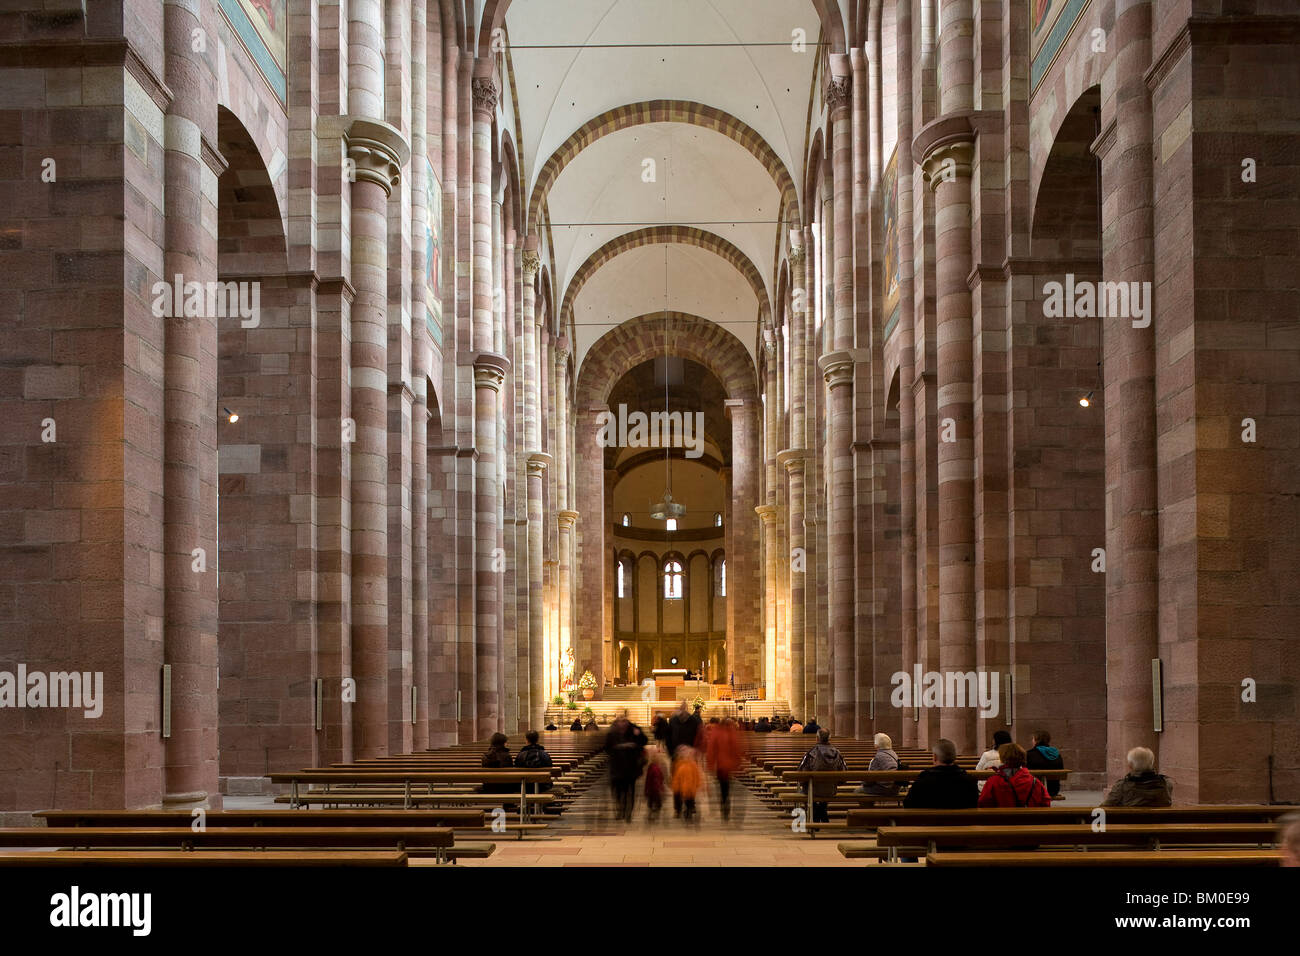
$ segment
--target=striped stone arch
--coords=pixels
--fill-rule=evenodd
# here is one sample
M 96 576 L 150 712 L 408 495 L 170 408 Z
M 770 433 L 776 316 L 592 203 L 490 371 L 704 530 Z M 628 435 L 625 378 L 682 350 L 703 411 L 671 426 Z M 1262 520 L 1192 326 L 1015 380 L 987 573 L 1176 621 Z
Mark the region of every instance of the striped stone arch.
M 770 174 L 780 193 L 780 219 L 793 225 L 799 223 L 799 199 L 793 180 L 781 159 L 762 136 L 742 121 L 728 113 L 696 102 L 680 100 L 652 100 L 623 105 L 596 116 L 578 129 L 555 151 L 540 170 L 529 201 L 528 222 L 536 222 L 549 191 L 564 169 L 581 151 L 607 135 L 639 125 L 670 122 L 687 124 L 713 130 L 731 139 L 752 154 Z
M 761 318 L 769 314 L 769 302 L 766 287 L 759 272 L 747 255 L 729 241 L 714 233 L 691 226 L 677 225 L 664 225 L 644 228 L 618 236 L 595 250 L 576 271 L 565 292 L 560 315 L 569 316 L 578 295 L 588 280 L 605 264 L 622 253 L 647 245 L 677 243 L 695 246 L 718 255 L 736 268 L 749 283 L 760 305 Z
M 665 355 L 665 314 L 661 311 L 631 318 L 603 335 L 588 349 L 578 374 L 576 389 L 576 404 L 579 409 L 605 403 L 620 378 L 641 363 Z M 669 311 L 667 315 L 667 338 L 672 354 L 695 361 L 710 370 L 719 380 L 729 398 L 757 401 L 756 374 L 749 353 L 739 339 L 720 325 L 693 314 Z

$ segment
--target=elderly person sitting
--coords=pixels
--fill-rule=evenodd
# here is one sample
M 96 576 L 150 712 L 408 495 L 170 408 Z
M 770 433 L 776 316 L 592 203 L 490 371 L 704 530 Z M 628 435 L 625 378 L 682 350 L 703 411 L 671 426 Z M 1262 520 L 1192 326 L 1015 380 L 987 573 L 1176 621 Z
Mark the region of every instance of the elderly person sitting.
M 1127 753 L 1128 774 L 1113 786 L 1102 803 L 1102 806 L 1137 806 L 1168 807 L 1172 805 L 1172 780 L 1154 771 L 1154 754 L 1149 748 L 1135 747 Z
M 868 767 L 868 771 L 889 771 L 901 769 L 897 753 L 892 749 L 892 739 L 885 733 L 876 733 L 873 738 L 873 744 L 877 749 Z M 856 793 L 880 796 L 897 796 L 900 786 L 898 781 L 873 781 L 864 784 L 857 789 Z

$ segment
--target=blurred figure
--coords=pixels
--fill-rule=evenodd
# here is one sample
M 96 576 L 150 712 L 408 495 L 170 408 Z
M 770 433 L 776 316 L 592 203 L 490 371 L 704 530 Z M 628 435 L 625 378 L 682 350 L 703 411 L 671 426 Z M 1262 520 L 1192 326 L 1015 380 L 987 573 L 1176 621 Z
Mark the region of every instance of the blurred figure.
M 553 761 L 550 755 L 539 742 L 539 733 L 531 730 L 525 734 L 526 744 L 515 757 L 514 765 L 517 769 L 528 770 L 550 769 L 553 765 Z M 553 784 L 549 781 L 534 788 L 534 792 L 546 792 L 552 789 Z
M 506 745 L 508 740 L 506 733 L 497 732 L 492 735 L 489 742 L 489 748 L 482 758 L 482 767 L 486 769 L 513 769 L 514 764 L 509 750 Z M 484 783 L 481 788 L 483 793 L 505 793 L 518 792 L 518 784 Z
M 789 732 L 793 734 L 801 734 L 803 731 L 803 724 L 796 718 L 791 718 L 791 722 L 789 728 Z
M 808 722 L 804 724 L 803 733 L 808 734 L 817 734 L 821 729 L 817 722 L 815 714 Z
M 1282 867 L 1300 867 L 1300 813 L 1291 813 L 1281 818 L 1279 822 L 1282 827 L 1279 840 L 1282 850 L 1281 863 Z
M 557 726 L 553 722 L 549 722 L 544 729 L 548 732 L 553 732 L 558 730 Z
M 868 771 L 892 771 L 902 768 L 897 754 L 892 748 L 892 739 L 885 733 L 876 733 L 873 738 L 873 744 L 877 749 L 868 767 Z M 867 795 L 886 796 L 896 796 L 900 788 L 899 781 L 870 781 L 859 787 L 856 792 Z
M 1135 747 L 1126 754 L 1129 773 L 1114 784 L 1102 802 L 1101 806 L 1137 806 L 1168 807 L 1172 805 L 1172 780 L 1154 771 L 1154 754 L 1149 748 Z
M 697 713 L 693 714 L 689 711 L 687 702 L 682 700 L 678 709 L 669 722 L 669 746 L 675 763 L 679 749 L 684 746 L 694 749 L 703 722 Z
M 657 746 L 661 749 L 661 753 L 669 744 L 669 720 L 659 713 L 654 719 L 652 727 L 652 735 Z
M 769 733 L 773 729 L 767 717 L 764 716 L 759 718 L 758 722 L 754 729 L 757 733 Z
M 586 732 L 596 732 L 600 729 L 598 724 L 595 720 L 593 715 L 583 729 Z
M 735 721 L 729 717 L 719 724 L 711 724 L 711 728 L 706 738 L 706 758 L 715 775 L 719 785 L 722 818 L 725 821 L 730 819 L 730 805 L 731 779 L 739 769 L 743 760 L 740 733 Z
M 1033 776 L 1025 767 L 1026 754 L 1023 748 L 1013 742 L 999 747 L 999 754 L 1002 764 L 988 780 L 979 797 L 978 807 L 1046 807 L 1051 805 L 1051 798 L 1041 780 Z
M 842 771 L 848 769 L 845 761 L 838 749 L 830 745 L 830 731 L 821 729 L 818 733 L 818 743 L 805 754 L 798 768 L 799 771 Z M 829 823 L 828 808 L 829 800 L 836 795 L 837 785 L 835 781 L 825 781 L 819 780 L 808 783 L 812 790 L 814 823 Z
M 687 821 L 694 821 L 696 797 L 702 782 L 702 773 L 696 759 L 696 753 L 692 747 L 682 745 L 676 750 L 671 783 L 673 794 L 675 818 L 683 817 Z
M 644 778 L 644 794 L 648 811 L 648 820 L 652 823 L 657 822 L 662 808 L 664 793 L 668 776 L 668 761 L 661 747 L 655 744 L 648 745 L 645 752 L 646 762 Z
M 583 728 L 581 721 L 579 717 L 576 717 L 570 727 L 570 732 L 582 732 Z
M 606 739 L 610 780 L 618 818 L 626 822 L 631 822 L 634 806 L 635 786 L 641 772 L 642 755 L 647 742 L 646 737 L 639 727 L 631 722 L 624 711 L 620 713 L 611 726 Z
M 1040 730 L 1035 732 L 1031 740 L 1031 748 L 1027 751 L 1026 766 L 1029 770 L 1054 769 L 1064 769 L 1064 763 L 1057 748 L 1050 745 L 1051 735 L 1047 730 Z M 1049 779 L 1045 783 L 1048 793 L 1054 800 L 1060 798 L 1060 779 Z

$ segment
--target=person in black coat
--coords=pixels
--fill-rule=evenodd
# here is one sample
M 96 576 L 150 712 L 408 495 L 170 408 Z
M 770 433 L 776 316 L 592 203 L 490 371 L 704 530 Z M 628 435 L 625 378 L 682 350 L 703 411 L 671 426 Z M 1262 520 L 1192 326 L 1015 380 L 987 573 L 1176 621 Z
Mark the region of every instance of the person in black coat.
M 525 735 L 527 743 L 515 756 L 514 765 L 516 769 L 525 770 L 537 770 L 548 769 L 553 766 L 553 761 L 550 755 L 539 742 L 540 735 L 535 731 L 528 731 Z M 552 789 L 552 782 L 548 782 L 538 785 L 533 785 L 533 792 L 545 792 Z
M 570 727 L 570 732 L 583 732 L 583 726 L 580 718 L 576 717 Z
M 956 765 L 956 747 L 949 739 L 939 739 L 933 747 L 934 766 L 925 770 L 914 780 L 903 801 L 904 808 L 912 809 L 964 809 L 976 807 L 980 796 L 975 778 Z
M 508 740 L 506 734 L 498 732 L 491 736 L 489 749 L 484 755 L 481 762 L 483 769 L 500 769 L 504 770 L 513 769 L 514 763 L 510 752 L 506 745 Z M 520 785 L 516 784 L 486 782 L 482 786 L 482 793 L 518 793 Z
M 644 751 L 648 741 L 640 727 L 629 721 L 625 714 L 620 714 L 607 733 L 605 749 L 608 755 L 608 766 L 611 785 L 619 819 L 631 823 L 633 814 L 635 798 L 635 786 L 641 772 Z
M 821 729 L 816 720 L 814 715 L 808 722 L 804 724 L 802 733 L 806 734 L 816 734 Z
M 669 722 L 669 736 L 670 752 L 675 755 L 679 747 L 684 746 L 695 748 L 702 724 L 702 720 L 697 714 L 693 714 L 688 711 L 688 705 L 686 701 L 682 701 L 678 710 Z
M 1031 771 L 1046 769 L 1065 770 L 1063 760 L 1058 749 L 1050 745 L 1051 735 L 1047 730 L 1039 730 L 1033 734 L 1031 746 L 1027 751 L 1026 767 Z M 1059 779 L 1045 779 L 1045 783 L 1049 794 L 1053 800 L 1059 799 L 1061 783 Z

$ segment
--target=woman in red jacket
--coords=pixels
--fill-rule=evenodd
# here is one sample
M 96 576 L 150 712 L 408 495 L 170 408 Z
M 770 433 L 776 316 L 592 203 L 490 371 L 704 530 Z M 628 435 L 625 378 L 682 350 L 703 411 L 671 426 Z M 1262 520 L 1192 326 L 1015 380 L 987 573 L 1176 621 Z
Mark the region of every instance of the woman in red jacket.
M 998 748 L 998 755 L 1002 764 L 986 782 L 978 801 L 978 807 L 1046 807 L 1051 805 L 1051 799 L 1042 781 L 1035 777 L 1025 768 L 1026 754 L 1024 749 L 1014 742 L 1005 744 Z

